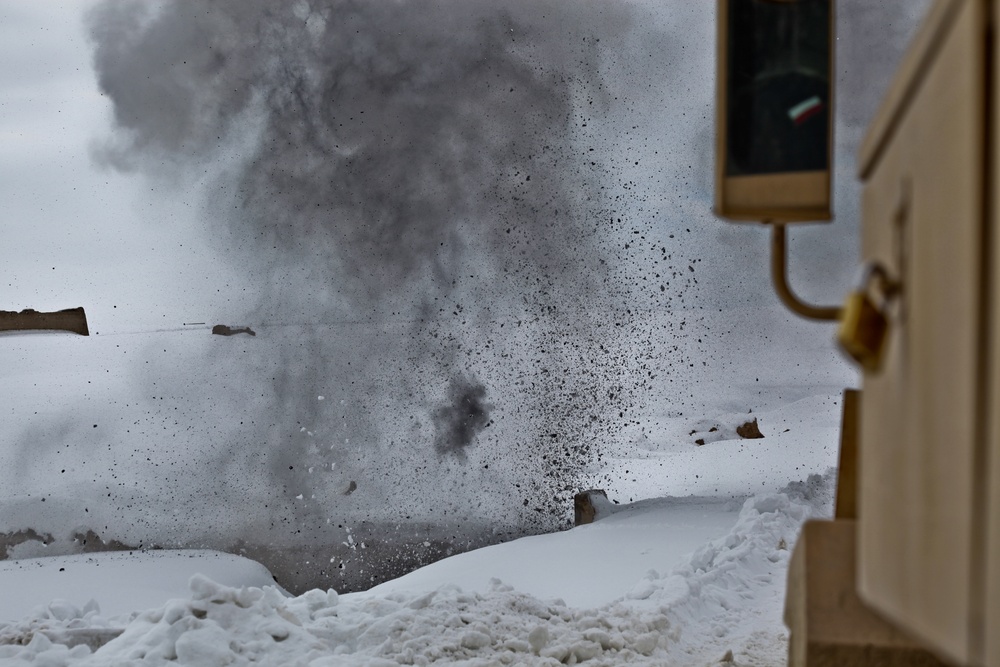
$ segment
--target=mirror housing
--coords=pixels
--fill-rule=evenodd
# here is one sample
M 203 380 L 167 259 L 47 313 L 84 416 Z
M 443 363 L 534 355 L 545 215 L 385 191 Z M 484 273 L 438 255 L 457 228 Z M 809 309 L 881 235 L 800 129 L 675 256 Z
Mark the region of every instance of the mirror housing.
M 831 220 L 832 216 L 831 185 L 832 164 L 834 0 L 718 0 L 716 188 L 715 214 L 728 219 L 785 223 Z

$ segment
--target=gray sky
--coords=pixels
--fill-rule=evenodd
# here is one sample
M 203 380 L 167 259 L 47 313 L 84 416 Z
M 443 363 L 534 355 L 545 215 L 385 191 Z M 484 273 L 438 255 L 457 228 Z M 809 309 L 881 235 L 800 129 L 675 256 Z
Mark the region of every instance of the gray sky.
M 95 165 L 90 148 L 109 131 L 110 106 L 98 90 L 92 69 L 90 48 L 81 19 L 90 2 L 2 0 L 0 6 L 0 95 L 0 235 L 3 260 L 0 264 L 0 309 L 15 310 L 29 307 L 43 310 L 85 306 L 94 330 L 128 330 L 208 316 L 234 316 L 246 309 L 245 291 L 234 287 L 235 276 L 200 237 L 195 203 L 138 175 L 130 176 Z
M 152 326 L 237 318 L 254 302 L 255 290 L 228 263 L 228 257 L 205 241 L 199 216 L 204 213 L 197 188 L 175 188 L 157 181 L 96 166 L 90 149 L 110 132 L 110 105 L 97 89 L 82 18 L 90 2 L 0 0 L 0 125 L 0 309 L 86 307 L 94 330 L 125 331 Z M 927 0 L 872 3 L 844 0 L 840 5 L 840 82 L 837 190 L 838 219 L 834 227 L 812 226 L 796 230 L 792 240 L 794 284 L 808 299 L 838 300 L 854 267 L 858 187 L 853 181 L 853 154 L 863 123 L 877 105 L 878 94 Z M 707 209 L 711 200 L 711 110 L 713 63 L 711 46 L 713 1 L 665 3 L 659 21 L 674 39 L 686 37 L 684 62 L 664 63 L 673 70 L 674 87 L 646 98 L 654 103 L 631 113 L 648 121 L 647 132 L 658 127 L 655 113 L 668 111 L 661 144 L 671 144 L 683 158 L 694 156 L 693 172 L 682 173 L 679 164 L 663 163 L 656 195 L 670 203 L 664 191 L 682 192 L 675 210 L 682 216 L 693 207 L 705 254 L 737 263 L 760 262 L 746 271 L 748 280 L 766 280 L 766 232 L 752 227 L 712 225 Z M 628 83 L 637 86 L 659 71 L 655 63 Z M 766 284 L 754 294 L 767 295 Z
M 391 317 L 353 327 L 275 327 L 253 339 L 175 334 L 55 339 L 24 337 L 5 347 L 9 391 L 29 398 L 4 403 L 13 440 L 3 453 L 23 467 L 6 514 L 20 523 L 40 484 L 63 484 L 64 449 L 72 444 L 82 491 L 71 487 L 57 522 L 73 521 L 80 494 L 101 499 L 101 512 L 127 535 L 189 535 L 200 526 L 270 526 L 275 539 L 298 540 L 288 517 L 321 536 L 329 506 L 363 517 L 372 509 L 454 507 L 478 517 L 472 500 L 514 504 L 511 510 L 483 509 L 508 521 L 530 511 L 511 490 L 512 480 L 553 479 L 589 456 L 576 452 L 565 469 L 539 462 L 539 441 L 610 448 L 644 428 L 639 419 L 683 416 L 709 400 L 730 410 L 760 409 L 766 385 L 788 401 L 787 388 L 842 381 L 844 365 L 832 346 L 832 325 L 804 323 L 781 311 L 768 281 L 767 229 L 718 221 L 712 216 L 714 0 L 642 0 L 640 20 L 620 38 L 600 40 L 608 117 L 575 109 L 577 133 L 558 147 L 569 171 L 600 162 L 607 179 L 572 190 L 571 200 L 590 201 L 572 209 L 576 225 L 546 226 L 546 215 L 509 206 L 511 224 L 537 225 L 524 251 L 573 249 L 562 232 L 592 223 L 611 268 L 604 302 L 587 289 L 585 261 L 546 273 L 538 260 L 511 283 L 471 277 L 485 252 L 471 252 L 450 271 L 460 286 L 424 294 L 428 326 L 391 325 Z M 352 276 L 322 269 L 341 247 L 315 246 L 307 233 L 286 266 L 288 281 L 270 280 L 267 248 L 242 255 L 221 246 L 227 229 L 206 205 L 220 164 L 183 160 L 161 170 L 156 152 L 141 155 L 145 176 L 100 168 L 91 155 L 112 130 L 111 105 L 98 91 L 82 19 L 86 2 L 0 0 L 0 246 L 0 309 L 87 307 L 92 332 L 107 333 L 174 329 L 187 321 L 262 324 L 256 305 L 270 297 L 279 317 L 290 317 L 287 303 L 333 304 L 324 294 Z M 793 286 L 813 302 L 839 302 L 856 267 L 857 189 L 852 154 L 923 0 L 841 0 L 838 70 L 841 99 L 837 139 L 837 221 L 793 232 Z M 149 50 L 118 63 L 135 75 L 114 91 L 141 110 L 132 121 L 174 106 L 143 74 L 169 79 L 172 69 L 207 41 L 184 20 Z M 469 454 L 472 464 L 440 459 L 431 447 L 445 406 L 475 380 L 498 419 Z M 474 307 L 498 300 L 518 313 L 479 320 L 429 301 L 475 297 L 480 287 L 485 295 Z M 304 222 L 297 207 L 279 206 L 289 222 L 277 234 Z M 566 286 L 590 311 L 548 294 Z M 606 38 L 605 9 L 600 8 L 591 29 Z M 595 37 L 558 26 L 573 45 Z M 492 244 L 485 248 L 510 255 L 523 246 Z M 302 463 L 330 464 L 322 478 Z M 342 490 L 353 479 L 361 486 L 346 500 Z M 199 35 L 192 43 L 171 39 L 177 33 Z M 236 492 L 258 508 L 231 502 Z M 316 491 L 304 504 L 297 488 Z M 293 150 L 287 165 L 305 161 Z M 381 165 L 397 167 L 394 152 Z

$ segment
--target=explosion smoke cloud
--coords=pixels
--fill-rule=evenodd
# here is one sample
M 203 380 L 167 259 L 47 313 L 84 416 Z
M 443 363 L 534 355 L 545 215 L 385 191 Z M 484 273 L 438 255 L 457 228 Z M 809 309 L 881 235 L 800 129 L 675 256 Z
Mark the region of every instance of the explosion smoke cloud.
M 485 401 L 486 395 L 486 387 L 463 377 L 454 378 L 449 388 L 448 403 L 438 408 L 432 415 L 436 431 L 435 448 L 440 456 L 453 455 L 463 461 L 466 457 L 465 450 L 472 444 L 477 435 L 490 425 L 490 414 L 493 406 Z
M 201 340 L 195 333 L 163 333 L 88 341 L 88 356 L 137 381 L 114 391 L 89 377 L 57 414 L 34 405 L 7 420 L 22 425 L 11 454 L 3 526 L 67 536 L 81 525 L 128 544 L 233 548 L 260 555 L 287 585 L 362 587 L 420 562 L 489 540 L 565 525 L 559 510 L 585 465 L 668 420 L 699 414 L 702 400 L 745 381 L 728 360 L 792 338 L 787 321 L 760 321 L 761 305 L 773 302 L 765 271 L 766 236 L 711 221 L 712 9 L 694 2 L 370 0 L 272 3 L 261 0 L 125 2 L 101 4 L 89 20 L 97 79 L 114 115 L 113 135 L 95 151 L 103 164 L 150 178 L 141 186 L 172 198 L 177 209 L 201 210 L 206 230 L 247 281 L 212 286 L 192 274 L 180 281 L 218 295 L 221 313 L 199 313 L 198 319 L 252 324 L 254 340 Z M 925 2 L 883 3 L 846 0 L 840 12 L 838 154 L 854 155 L 851 137 L 873 108 L 892 66 L 869 67 L 871 41 L 892 52 Z M 449 403 L 449 386 L 462 374 L 489 389 L 491 423 L 463 449 L 466 459 L 437 453 L 435 412 Z M 801 233 L 799 285 L 816 302 L 839 297 L 830 262 L 849 280 L 854 259 L 840 262 L 828 229 Z M 837 225 L 849 250 L 856 195 L 847 160 L 840 162 Z M 256 309 L 235 313 L 227 290 L 261 293 Z M 159 318 L 162 304 L 143 304 Z
M 314 4 L 220 1 L 201 6 L 175 1 L 155 12 L 148 3 L 108 3 L 92 17 L 96 67 L 102 89 L 112 98 L 120 135 L 101 155 L 119 167 L 142 168 L 179 163 L 181 169 L 218 158 L 221 145 L 252 123 L 257 130 L 253 151 L 241 158 L 237 175 L 219 184 L 237 212 L 230 216 L 236 239 L 277 264 L 325 261 L 340 290 L 355 305 L 384 297 L 410 281 L 430 280 L 448 286 L 455 279 L 454 253 L 464 249 L 463 224 L 473 227 L 476 244 L 494 252 L 516 246 L 518 254 L 544 273 L 573 268 L 580 261 L 569 239 L 533 232 L 527 241 L 509 233 L 517 226 L 582 228 L 574 190 L 586 183 L 570 163 L 574 96 L 596 81 L 594 57 L 586 38 L 569 40 L 564 21 L 587 15 L 582 9 L 558 2 L 463 3 L 459 12 L 451 1 L 393 3 L 332 1 Z
M 622 34 L 631 25 L 627 8 L 596 2 L 367 2 L 336 0 L 276 4 L 259 0 L 217 0 L 206 3 L 104 3 L 89 18 L 99 84 L 113 104 L 116 132 L 97 154 L 109 166 L 187 183 L 195 171 L 206 188 L 206 219 L 221 221 L 214 234 L 264 294 L 258 308 L 244 318 L 259 333 L 252 345 L 218 346 L 203 366 L 216 369 L 213 383 L 188 381 L 165 390 L 184 411 L 246 414 L 248 418 L 211 433 L 185 435 L 207 468 L 226 470 L 224 496 L 249 480 L 266 481 L 256 525 L 278 541 L 330 540 L 328 521 L 382 520 L 403 502 L 415 517 L 441 510 L 458 522 L 492 514 L 523 530 L 550 529 L 564 520 L 554 496 L 566 493 L 630 395 L 618 390 L 606 401 L 607 372 L 618 386 L 619 362 L 609 356 L 614 317 L 594 314 L 616 310 L 622 301 L 603 248 L 612 204 L 605 190 L 606 168 L 593 156 L 591 126 L 608 108 L 602 81 L 600 40 Z M 507 387 L 494 406 L 485 403 L 485 384 Z M 490 447 L 471 448 L 491 419 Z M 164 368 L 152 368 L 146 382 L 164 387 Z M 466 371 L 485 378 L 483 384 L 455 378 Z M 207 394 L 206 386 L 222 382 L 231 389 Z M 349 498 L 340 493 L 350 480 L 359 482 Z

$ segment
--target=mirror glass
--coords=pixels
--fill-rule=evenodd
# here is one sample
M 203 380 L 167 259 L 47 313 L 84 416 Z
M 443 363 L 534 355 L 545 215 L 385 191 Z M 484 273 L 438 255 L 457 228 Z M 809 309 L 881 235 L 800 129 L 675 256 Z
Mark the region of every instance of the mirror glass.
M 829 166 L 831 0 L 729 0 L 728 28 L 727 135 L 729 139 L 725 170 L 727 176 L 827 170 Z

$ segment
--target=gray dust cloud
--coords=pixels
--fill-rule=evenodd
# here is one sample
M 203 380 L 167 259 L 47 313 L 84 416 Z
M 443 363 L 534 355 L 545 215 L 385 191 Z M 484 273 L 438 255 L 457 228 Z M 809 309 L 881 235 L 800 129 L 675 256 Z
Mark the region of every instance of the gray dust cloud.
M 52 535 L 47 547 L 19 542 L 16 553 L 64 548 L 76 533 L 131 546 L 218 548 L 258 558 L 293 592 L 316 586 L 357 591 L 454 552 L 570 525 L 573 493 L 598 484 L 607 458 L 679 421 L 705 418 L 706 405 L 744 411 L 743 395 L 762 396 L 770 369 L 753 367 L 762 346 L 789 345 L 827 350 L 832 363 L 833 349 L 804 324 L 781 319 L 767 276 L 767 230 L 726 225 L 712 216 L 713 3 L 586 0 L 373 0 L 145 2 L 98 3 L 87 18 L 97 85 L 109 104 L 112 125 L 92 150 L 97 164 L 131 174 L 157 192 L 199 212 L 205 235 L 242 278 L 242 284 L 209 286 L 225 313 L 231 292 L 259 294 L 254 307 L 238 314 L 197 313 L 206 330 L 164 330 L 90 340 L 128 387 L 106 391 L 99 376 L 61 418 L 24 416 L 14 495 L 0 522 L 16 535 Z M 913 25 L 917 3 L 845 1 L 838 13 L 838 220 L 830 227 L 794 233 L 793 284 L 817 302 L 841 296 L 835 275 L 853 275 L 859 191 L 850 174 L 859 133 L 892 69 L 866 62 L 874 41 L 879 54 L 896 57 Z M 213 324 L 252 328 L 256 336 L 211 336 Z
M 264 296 L 246 319 L 256 337 L 215 341 L 183 376 L 164 361 L 141 369 L 138 380 L 166 399 L 149 413 L 174 419 L 197 482 L 181 489 L 152 481 L 148 497 L 117 498 L 128 506 L 190 507 L 188 525 L 175 522 L 159 541 L 231 546 L 233 535 L 248 554 L 279 545 L 302 550 L 328 566 L 310 580 L 357 588 L 387 574 L 370 555 L 396 540 L 443 545 L 434 556 L 517 535 L 565 526 L 578 474 L 599 459 L 601 448 L 635 405 L 635 383 L 623 382 L 621 330 L 639 317 L 628 310 L 608 231 L 615 228 L 614 170 L 594 147 L 613 101 L 603 78 L 607 44 L 622 40 L 633 23 L 627 6 L 601 2 L 411 2 L 221 0 L 203 3 L 107 2 L 88 17 L 98 83 L 113 105 L 114 132 L 94 150 L 98 161 L 111 168 L 135 172 L 199 201 L 209 233 Z M 361 525 L 370 526 L 365 549 L 352 548 L 340 561 L 319 557 Z M 227 501 L 240 505 L 224 527 L 191 528 Z M 142 532 L 148 544 L 159 535 L 148 515 Z
M 465 451 L 482 431 L 490 425 L 490 414 L 493 406 L 486 401 L 486 387 L 465 378 L 459 377 L 452 380 L 448 392 L 448 402 L 437 409 L 432 415 L 436 433 L 434 443 L 436 451 L 442 456 L 453 455 L 462 460 L 466 459 Z

